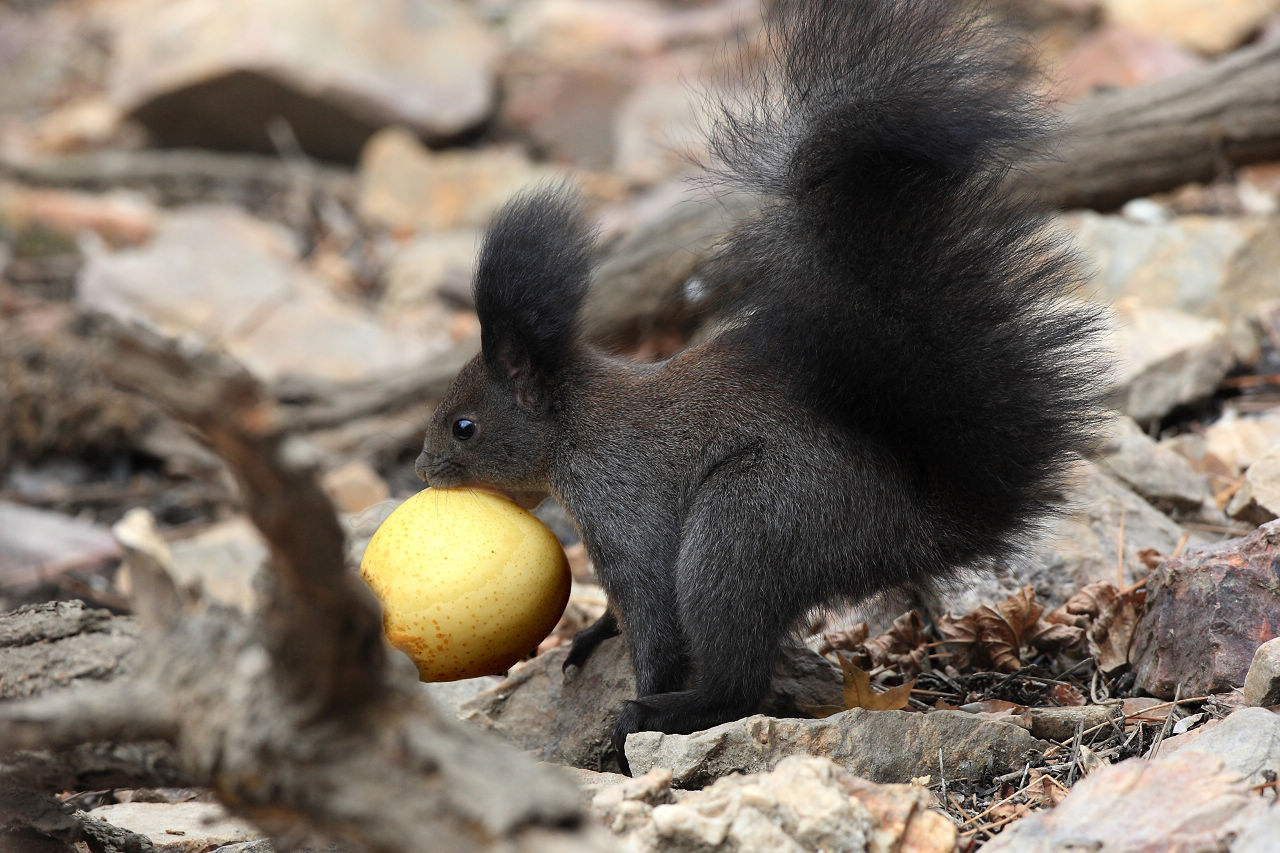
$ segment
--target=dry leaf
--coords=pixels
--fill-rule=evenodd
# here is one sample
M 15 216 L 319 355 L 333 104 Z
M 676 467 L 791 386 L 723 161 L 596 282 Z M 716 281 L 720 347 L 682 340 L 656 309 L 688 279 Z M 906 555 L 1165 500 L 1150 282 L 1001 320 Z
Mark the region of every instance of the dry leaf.
M 1136 555 L 1141 563 L 1146 567 L 1148 571 L 1153 571 L 1164 561 L 1165 557 L 1159 550 L 1152 548 L 1146 548 L 1138 551 Z
M 870 683 L 870 675 L 850 662 L 846 656 L 842 654 L 839 656 L 844 678 L 844 701 L 846 708 L 865 708 L 871 710 L 900 710 L 906 707 L 914 681 L 890 689 L 882 693 L 873 692 Z
M 1086 698 L 1079 690 L 1069 684 L 1055 684 L 1050 689 L 1048 693 L 1050 699 L 1056 706 L 1082 706 L 1086 704 Z
M 817 653 L 824 655 L 834 651 L 857 652 L 861 650 L 863 644 L 869 636 L 869 628 L 866 622 L 860 622 L 847 628 L 826 631 L 822 633 L 822 641 Z
M 1118 594 L 1118 590 L 1115 585 L 1107 581 L 1095 581 L 1082 588 L 1069 598 L 1063 608 L 1068 614 L 1086 617 L 1090 620 L 1097 617 L 1104 608 L 1112 603 Z
M 1108 674 L 1117 670 L 1130 662 L 1130 654 L 1133 638 L 1137 625 L 1145 610 L 1145 590 L 1138 589 L 1114 598 L 1095 618 L 1086 633 L 1089 651 L 1101 671 Z
M 925 633 L 923 622 L 918 612 L 913 610 L 899 616 L 885 633 L 864 642 L 872 667 L 881 666 L 892 669 L 905 678 L 917 675 L 921 672 L 928 650 L 929 637 Z

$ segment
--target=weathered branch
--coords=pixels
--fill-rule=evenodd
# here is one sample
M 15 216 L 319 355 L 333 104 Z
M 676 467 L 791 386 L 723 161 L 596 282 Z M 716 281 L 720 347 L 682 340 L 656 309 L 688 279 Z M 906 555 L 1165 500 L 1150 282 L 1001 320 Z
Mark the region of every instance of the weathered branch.
M 147 631 L 126 676 L 95 692 L 49 694 L 0 706 L 0 790 L 9 792 L 0 804 L 0 817 L 67 842 L 84 834 L 83 820 L 60 809 L 48 793 L 84 780 L 82 762 L 69 771 L 67 757 L 85 752 L 121 756 L 122 766 L 109 766 L 110 781 L 165 775 L 140 763 L 165 752 L 142 750 L 156 742 L 103 744 L 96 739 L 160 736 L 171 748 L 182 784 L 211 787 L 228 808 L 280 839 L 304 825 L 351 847 L 383 853 L 422 850 L 425 839 L 433 851 L 470 851 L 500 844 L 509 851 L 607 849 L 581 822 L 577 790 L 570 778 L 526 758 L 441 714 L 420 689 L 413 664 L 384 646 L 377 605 L 342 566 L 342 538 L 332 509 L 311 477 L 312 461 L 304 445 L 284 428 L 278 411 L 261 388 L 228 360 L 163 340 L 150 333 L 104 320 L 98 327 L 106 370 L 120 382 L 142 390 L 201 431 L 239 477 L 248 511 L 271 545 L 273 589 L 259 620 L 249 622 L 236 611 L 189 599 L 172 582 L 168 555 L 144 516 L 132 516 L 116 528 L 139 596 L 133 602 Z M 103 712 L 103 695 L 118 705 Z
M 1215 179 L 1242 165 L 1280 159 L 1280 41 L 1245 48 L 1204 67 L 1139 87 L 1095 96 L 1067 111 L 1067 129 L 1058 159 L 1039 164 L 1025 176 L 1026 185 L 1051 204 L 1062 207 L 1114 208 L 1133 198 L 1178 187 L 1185 183 Z
M 333 708 L 372 701 L 381 686 L 383 663 L 381 616 L 367 590 L 347 573 L 343 562 L 344 537 L 329 501 L 314 476 L 318 461 L 306 446 L 284 430 L 279 410 L 253 377 L 229 359 L 209 352 L 186 354 L 170 342 L 150 332 L 99 317 L 96 328 L 110 354 L 102 359 L 103 372 L 123 386 L 150 396 L 176 416 L 201 431 L 214 449 L 229 465 L 239 481 L 248 514 L 263 534 L 272 552 L 273 577 L 278 588 L 264 607 L 275 677 L 292 686 L 293 695 L 317 704 L 322 713 Z M 329 642 L 316 644 L 316 635 L 332 638 Z

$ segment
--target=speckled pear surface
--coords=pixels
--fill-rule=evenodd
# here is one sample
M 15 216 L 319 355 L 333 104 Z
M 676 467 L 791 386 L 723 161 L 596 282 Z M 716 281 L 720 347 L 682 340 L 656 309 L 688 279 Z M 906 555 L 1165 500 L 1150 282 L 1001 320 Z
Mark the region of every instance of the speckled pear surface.
M 502 497 L 467 489 L 426 489 L 404 502 L 378 527 L 363 556 L 360 573 L 384 606 L 384 629 L 390 642 L 413 658 L 422 681 L 445 681 L 500 673 L 532 651 L 554 627 L 568 602 L 571 579 L 565 554 L 554 534 L 529 512 Z

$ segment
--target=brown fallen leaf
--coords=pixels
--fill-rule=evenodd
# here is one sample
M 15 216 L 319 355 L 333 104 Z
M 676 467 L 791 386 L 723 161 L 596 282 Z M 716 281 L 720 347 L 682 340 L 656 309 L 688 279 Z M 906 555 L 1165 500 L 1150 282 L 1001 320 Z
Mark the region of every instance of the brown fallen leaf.
M 1075 618 L 1062 614 L 1059 622 L 1043 619 L 1044 607 L 1036 602 L 1034 588 L 1028 585 L 996 606 L 984 605 L 960 619 L 947 616 L 939 617 L 937 624 L 950 652 L 950 664 L 960 670 L 972 665 L 989 667 L 1002 672 L 1012 672 L 1022 668 L 1021 651 L 1024 646 L 1032 646 L 1043 651 L 1054 652 L 1080 644 L 1084 635 L 1082 627 L 1073 623 Z
M 1105 605 L 1086 631 L 1086 638 L 1089 652 L 1102 672 L 1109 674 L 1130 663 L 1131 648 L 1136 627 L 1144 612 L 1146 594 L 1144 589 L 1136 589 L 1114 597 L 1111 602 Z
M 865 708 L 871 710 L 901 710 L 907 706 L 911 690 L 914 686 L 914 680 L 881 693 L 875 692 L 871 687 L 869 674 L 855 665 L 844 655 L 840 653 L 839 657 L 844 679 L 843 697 L 846 709 L 855 708 Z
M 913 610 L 897 616 L 890 628 L 879 636 L 866 640 L 863 645 L 867 652 L 872 667 L 885 667 L 893 670 L 904 678 L 916 676 L 921 672 L 928 653 L 929 638 L 925 631 L 922 618 L 917 611 Z

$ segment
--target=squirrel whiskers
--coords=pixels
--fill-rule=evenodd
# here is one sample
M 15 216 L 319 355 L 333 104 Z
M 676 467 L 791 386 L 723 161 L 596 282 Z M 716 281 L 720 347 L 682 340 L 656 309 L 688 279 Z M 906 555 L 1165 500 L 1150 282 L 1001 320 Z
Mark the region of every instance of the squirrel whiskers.
M 622 764 L 626 734 L 640 730 L 688 733 L 753 712 L 765 693 L 779 645 L 798 619 L 815 606 L 944 581 L 962 569 L 1007 556 L 1061 500 L 1068 463 L 1090 442 L 1100 396 L 1097 314 L 1064 299 L 1081 278 L 1070 252 L 1048 231 L 1042 210 L 1005 189 L 1007 172 L 1044 146 L 1048 121 L 1032 91 L 1024 51 L 954 0 L 782 0 L 773 4 L 767 30 L 774 61 L 744 100 L 721 112 L 711 139 L 715 177 L 763 197 L 762 211 L 730 232 L 705 274 L 737 299 L 721 332 L 659 364 L 638 364 L 597 352 L 576 331 L 578 311 L 588 287 L 592 237 L 570 193 L 554 189 L 520 196 L 498 214 L 485 239 L 474 285 L 484 351 L 462 371 L 431 421 L 417 471 L 433 486 L 488 484 L 530 502 L 551 493 L 575 521 L 610 601 L 610 613 L 576 638 L 568 662 L 580 665 L 601 639 L 623 630 L 635 665 L 638 697 L 623 708 L 613 736 Z

